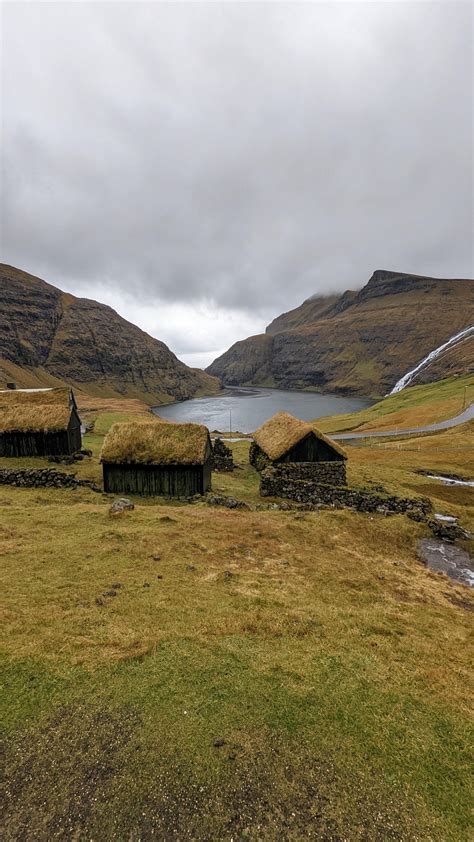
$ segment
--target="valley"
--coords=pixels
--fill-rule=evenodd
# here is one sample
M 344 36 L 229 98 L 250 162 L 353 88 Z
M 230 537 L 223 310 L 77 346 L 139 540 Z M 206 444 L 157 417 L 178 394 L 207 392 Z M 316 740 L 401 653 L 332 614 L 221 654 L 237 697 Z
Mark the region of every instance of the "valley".
M 36 2 L 4 2 L 0 14 L 2 69 L 0 274 L 0 842 L 473 842 L 474 352 L 472 5 L 466 2 L 226 2 Z
M 191 839 L 319 839 L 338 840 L 466 839 L 469 814 L 463 776 L 468 756 L 470 691 L 467 640 L 471 611 L 474 451 L 472 347 L 473 281 L 443 281 L 378 271 L 360 292 L 312 299 L 271 322 L 265 334 L 238 343 L 206 372 L 188 368 L 164 345 L 98 302 L 76 298 L 22 271 L 3 265 L 0 269 L 0 381 L 31 389 L 72 385 L 83 427 L 85 455 L 50 464 L 47 457 L 0 458 L 0 586 L 3 597 L 0 667 L 5 764 L 2 836 L 11 842 L 20 838 Z M 200 498 L 131 497 L 115 514 L 114 495 L 104 493 L 100 456 L 105 437 L 115 422 L 150 421 L 153 412 L 166 422 L 196 422 L 229 435 L 234 471 L 212 474 L 212 490 Z M 253 430 L 281 409 L 315 423 L 323 433 L 346 439 L 348 499 L 375 500 L 367 512 L 351 502 L 309 505 L 260 493 L 260 476 L 248 460 Z M 390 508 L 387 501 L 404 499 L 431 509 L 429 518 Z M 463 422 L 445 430 L 428 428 L 459 416 Z M 23 488 L 24 471 L 38 471 Z

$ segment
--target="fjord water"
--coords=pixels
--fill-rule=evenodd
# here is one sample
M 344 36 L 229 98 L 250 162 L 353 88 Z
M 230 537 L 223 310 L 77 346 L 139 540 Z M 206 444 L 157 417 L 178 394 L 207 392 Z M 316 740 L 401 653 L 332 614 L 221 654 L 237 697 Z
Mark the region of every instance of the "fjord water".
M 193 399 L 164 406 L 156 407 L 152 410 L 161 417 L 171 421 L 200 423 L 206 425 L 210 430 L 235 431 L 250 433 L 277 412 L 286 411 L 304 420 L 311 420 L 322 416 L 352 412 L 372 405 L 373 401 L 368 399 L 310 392 L 281 390 L 264 388 L 229 387 L 216 396 Z

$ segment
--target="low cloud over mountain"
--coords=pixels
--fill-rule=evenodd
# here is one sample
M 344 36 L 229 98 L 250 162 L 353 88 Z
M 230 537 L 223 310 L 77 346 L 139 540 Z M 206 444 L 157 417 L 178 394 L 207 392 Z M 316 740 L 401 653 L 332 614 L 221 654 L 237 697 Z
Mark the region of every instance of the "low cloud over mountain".
M 472 276 L 471 111 L 471 5 L 462 3 L 389 3 L 280 4 L 6 4 L 3 10 L 3 124 L 2 259 L 48 279 L 76 294 L 97 297 L 164 340 L 181 356 L 204 364 L 234 340 L 261 330 L 269 319 L 315 293 L 340 292 L 367 277 L 374 265 L 396 266 L 406 271 L 449 277 Z

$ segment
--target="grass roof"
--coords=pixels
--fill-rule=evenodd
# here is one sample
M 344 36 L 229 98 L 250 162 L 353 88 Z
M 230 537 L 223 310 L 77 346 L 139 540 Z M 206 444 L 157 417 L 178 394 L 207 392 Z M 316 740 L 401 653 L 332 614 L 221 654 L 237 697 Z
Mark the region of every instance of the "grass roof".
M 70 421 L 71 410 L 68 405 L 55 404 L 11 405 L 11 406 L 0 403 L 0 433 L 17 432 L 50 432 L 66 430 Z
M 204 463 L 209 436 L 208 430 L 205 426 L 191 423 L 186 424 L 132 421 L 125 423 L 115 423 L 105 438 L 101 454 L 101 461 L 115 464 L 199 465 Z
M 70 408 L 71 389 L 68 387 L 56 387 L 58 388 L 31 390 L 24 390 L 16 389 L 0 391 L 0 406 L 34 406 L 61 405 Z
M 254 440 L 271 460 L 279 459 L 299 442 L 312 433 L 343 457 L 347 458 L 345 451 L 340 445 L 327 437 L 310 422 L 303 421 L 285 412 L 279 412 L 258 428 L 254 434 Z

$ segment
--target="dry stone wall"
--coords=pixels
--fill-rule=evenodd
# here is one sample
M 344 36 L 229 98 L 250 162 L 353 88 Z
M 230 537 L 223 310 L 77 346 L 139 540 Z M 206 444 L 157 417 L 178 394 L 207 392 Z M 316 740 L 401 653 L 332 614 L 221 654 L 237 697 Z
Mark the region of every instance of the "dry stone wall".
M 275 496 L 293 500 L 299 503 L 322 504 L 349 507 L 359 511 L 370 512 L 412 513 L 421 520 L 425 519 L 432 510 L 431 501 L 427 498 L 402 498 L 365 490 L 316 482 L 312 479 L 297 479 L 286 470 L 282 470 L 280 466 L 267 468 L 261 473 L 260 490 L 261 496 Z
M 258 445 L 252 440 L 249 451 L 249 462 L 260 473 L 269 468 L 273 468 L 278 473 L 278 477 L 283 481 L 294 479 L 303 480 L 309 480 L 313 482 L 326 483 L 333 485 L 346 485 L 346 468 L 345 461 L 297 462 L 289 462 L 273 463 Z
M 276 476 L 283 482 L 295 480 L 302 480 L 309 481 L 313 483 L 322 483 L 337 486 L 342 485 L 346 485 L 346 466 L 345 461 L 326 462 L 292 462 L 279 463 L 272 466 Z
M 252 441 L 250 445 L 249 452 L 249 461 L 252 466 L 259 472 L 263 471 L 267 467 L 271 465 L 271 461 L 268 457 L 255 441 Z
M 217 472 L 232 472 L 234 469 L 233 456 L 232 451 L 220 438 L 216 438 L 213 443 L 212 450 L 213 451 L 212 455 L 213 469 Z
M 68 474 L 51 468 L 37 469 L 20 469 L 0 468 L 0 484 L 21 487 L 67 488 L 88 487 L 95 491 L 102 491 L 92 480 L 79 480 L 75 478 L 74 474 Z

